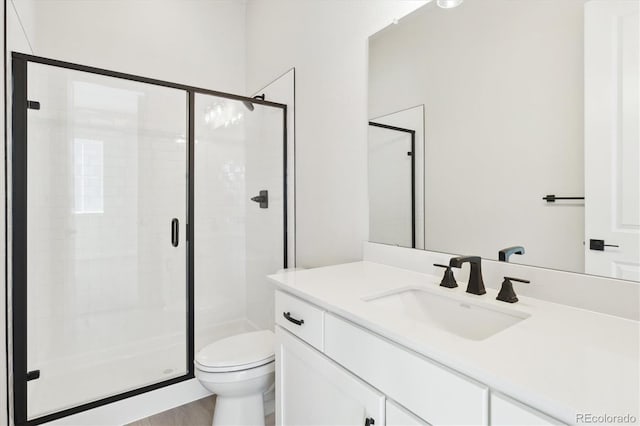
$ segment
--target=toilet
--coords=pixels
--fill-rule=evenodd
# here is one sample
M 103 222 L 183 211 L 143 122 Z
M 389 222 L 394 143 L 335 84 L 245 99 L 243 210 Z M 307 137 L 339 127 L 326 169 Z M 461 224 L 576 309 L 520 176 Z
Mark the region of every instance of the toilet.
M 274 333 L 270 330 L 259 330 L 235 335 L 219 340 L 208 345 L 198 352 L 195 361 L 195 375 L 204 387 L 217 395 L 216 404 L 213 419 L 213 426 L 241 425 L 264 426 L 264 415 L 263 394 L 274 384 L 275 376 Z

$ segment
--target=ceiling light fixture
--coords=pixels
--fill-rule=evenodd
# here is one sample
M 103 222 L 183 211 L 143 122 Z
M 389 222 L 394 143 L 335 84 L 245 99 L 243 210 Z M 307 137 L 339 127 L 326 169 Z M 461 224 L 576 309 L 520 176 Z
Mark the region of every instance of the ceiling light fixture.
M 458 6 L 463 3 L 463 0 L 437 0 L 437 4 L 440 8 L 447 9 L 454 8 Z

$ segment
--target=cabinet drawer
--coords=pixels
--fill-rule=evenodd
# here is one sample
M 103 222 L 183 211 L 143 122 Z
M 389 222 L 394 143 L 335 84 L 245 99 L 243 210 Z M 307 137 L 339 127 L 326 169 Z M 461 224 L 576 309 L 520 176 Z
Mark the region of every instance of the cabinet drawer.
M 385 394 L 431 424 L 484 425 L 488 424 L 488 388 L 402 347 L 330 314 L 325 314 L 325 353 L 330 357 Z
M 275 320 L 277 324 L 300 338 L 321 351 L 323 350 L 324 311 L 308 303 L 281 291 L 276 291 L 275 300 Z
M 555 420 L 542 413 L 535 410 L 523 404 L 498 393 L 492 392 L 491 397 L 491 425 L 515 426 L 548 425 L 561 425 L 562 423 Z

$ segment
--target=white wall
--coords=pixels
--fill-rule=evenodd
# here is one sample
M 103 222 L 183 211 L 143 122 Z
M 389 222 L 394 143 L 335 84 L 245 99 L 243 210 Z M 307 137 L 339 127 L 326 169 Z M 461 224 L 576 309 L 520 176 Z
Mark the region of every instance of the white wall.
M 297 266 L 310 267 L 361 259 L 362 254 L 361 242 L 367 238 L 368 231 L 367 214 L 367 37 L 426 2 L 422 1 L 366 0 L 341 1 L 254 0 L 247 3 L 247 91 L 252 92 L 263 86 L 287 69 L 296 67 L 296 152 Z
M 197 0 L 174 1 L 170 0 L 7 0 L 9 8 L 14 3 L 35 55 L 196 86 L 235 93 L 244 93 L 245 2 L 234 0 L 201 1 Z
M 547 1 L 482 0 L 466 2 L 458 8 L 445 10 L 431 4 L 377 35 L 371 41 L 369 106 L 372 117 L 418 104 L 425 104 L 425 185 L 426 249 L 451 253 L 472 253 L 495 259 L 500 248 L 523 244 L 527 254 L 511 258 L 514 262 L 580 272 L 584 272 L 584 208 L 582 203 L 557 203 L 551 206 L 541 199 L 545 194 L 583 195 L 583 0 Z

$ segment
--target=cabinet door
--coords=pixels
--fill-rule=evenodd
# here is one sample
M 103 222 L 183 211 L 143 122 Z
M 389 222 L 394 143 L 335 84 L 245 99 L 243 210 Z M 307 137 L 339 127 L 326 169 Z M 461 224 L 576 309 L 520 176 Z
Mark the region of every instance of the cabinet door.
M 385 397 L 311 347 L 277 325 L 276 330 L 276 424 L 288 426 L 311 425 L 331 426 L 336 425 L 345 426 L 349 425 L 358 426 L 370 425 L 383 426 L 385 422 L 384 408 Z
M 386 403 L 386 426 L 427 426 L 430 424 L 411 413 L 403 407 L 400 406 L 391 401 L 387 400 Z
M 501 394 L 492 393 L 490 398 L 491 404 L 491 426 L 525 426 L 562 425 L 563 423 L 551 418 L 544 414 L 524 405 Z

